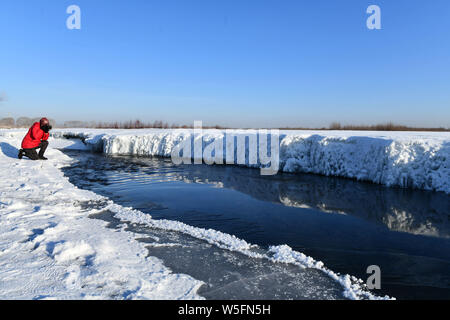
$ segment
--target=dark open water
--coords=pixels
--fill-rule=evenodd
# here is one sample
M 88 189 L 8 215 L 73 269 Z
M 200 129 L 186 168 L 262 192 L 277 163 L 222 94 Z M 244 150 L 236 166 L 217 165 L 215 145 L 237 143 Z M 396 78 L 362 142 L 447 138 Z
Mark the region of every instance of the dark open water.
M 124 206 L 129 206 L 150 214 L 156 219 L 161 218 L 180 221 L 198 227 L 214 229 L 234 235 L 249 242 L 263 246 L 286 244 L 297 250 L 325 263 L 330 270 L 367 279 L 366 267 L 374 264 L 380 266 L 382 275 L 381 281 L 382 289 L 372 291 L 378 295 L 389 295 L 401 299 L 450 299 L 450 198 L 447 194 L 415 190 L 396 189 L 344 179 L 304 174 L 279 174 L 275 176 L 259 176 L 259 170 L 230 166 L 183 165 L 175 167 L 169 159 L 130 157 L 125 156 L 109 157 L 99 154 L 65 151 L 79 162 L 63 170 L 71 182 L 81 188 L 88 189 L 105 196 Z M 151 254 L 159 257 L 176 272 L 183 272 L 201 279 L 203 266 L 173 251 L 155 249 Z M 290 294 L 282 285 L 301 280 L 304 285 L 308 279 L 284 271 L 282 276 L 266 285 L 281 291 L 274 298 L 297 298 L 295 294 Z M 245 295 L 229 295 L 205 290 L 204 297 L 221 298 L 252 298 Z M 202 261 L 213 265 L 214 254 L 209 254 Z M 247 271 L 244 263 L 239 263 L 241 275 Z M 224 282 L 218 270 L 216 277 L 216 283 Z M 252 266 L 262 270 L 268 266 Z M 226 290 L 240 290 L 230 287 Z M 267 298 L 263 293 L 258 297 Z M 201 254 L 189 251 L 192 255 Z

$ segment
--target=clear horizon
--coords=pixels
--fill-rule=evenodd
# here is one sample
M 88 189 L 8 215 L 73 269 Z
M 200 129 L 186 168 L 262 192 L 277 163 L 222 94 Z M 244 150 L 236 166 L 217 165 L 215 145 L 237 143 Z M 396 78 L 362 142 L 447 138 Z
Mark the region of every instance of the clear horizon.
M 333 122 L 356 125 L 370 125 L 389 122 L 415 127 L 450 127 L 450 92 L 449 87 L 450 57 L 450 2 L 444 0 L 428 1 L 379 1 L 351 0 L 340 3 L 333 1 L 202 1 L 89 1 L 83 0 L 30 2 L 25 0 L 9 1 L 0 4 L 0 69 L 0 118 L 25 116 L 30 118 L 46 116 L 60 122 L 73 120 L 88 121 L 126 121 L 138 119 L 145 122 L 159 120 L 173 124 L 193 124 L 194 120 L 202 120 L 205 126 L 214 125 L 233 127 L 327 127 Z M 366 8 L 373 3 L 381 8 L 382 30 L 368 30 Z M 81 30 L 68 30 L 66 8 L 74 3 L 81 8 Z

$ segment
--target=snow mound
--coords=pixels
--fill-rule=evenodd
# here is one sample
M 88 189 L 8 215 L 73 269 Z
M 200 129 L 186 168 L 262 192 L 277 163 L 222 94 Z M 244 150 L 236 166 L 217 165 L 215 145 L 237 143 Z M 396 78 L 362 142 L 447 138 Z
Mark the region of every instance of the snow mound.
M 413 139 L 405 141 L 398 141 L 391 139 L 383 139 L 367 137 L 327 137 L 315 135 L 308 137 L 291 136 L 284 138 L 281 142 L 281 158 L 284 165 L 282 169 L 287 172 L 304 172 L 351 178 L 391 186 L 450 192 L 450 138 L 447 142 L 433 141 L 426 141 L 419 139 Z
M 281 131 L 279 139 L 280 147 L 279 159 L 280 163 L 279 171 L 287 172 L 301 172 L 350 178 L 390 186 L 439 191 L 450 193 L 450 133 L 380 132 L 291 131 Z M 192 131 L 186 130 L 149 129 L 133 130 L 65 129 L 52 132 L 53 137 L 73 138 L 78 137 L 91 149 L 109 154 L 170 157 L 175 146 L 189 138 Z M 217 139 L 224 139 L 226 145 L 225 131 L 213 130 L 203 130 L 203 134 L 195 139 L 202 139 L 203 150 Z M 249 164 L 248 157 L 249 152 L 248 147 L 240 155 L 236 144 L 233 151 L 236 158 L 242 156 L 246 157 L 245 166 L 260 167 L 260 165 Z M 232 134 L 245 139 L 252 131 L 234 130 Z M 224 145 L 223 156 L 226 159 L 226 149 Z
M 54 248 L 53 252 L 56 263 L 70 263 L 77 262 L 84 266 L 87 263 L 89 258 L 94 257 L 96 252 L 94 250 L 89 244 L 84 241 L 79 241 L 75 242 L 70 242 L 59 244 Z

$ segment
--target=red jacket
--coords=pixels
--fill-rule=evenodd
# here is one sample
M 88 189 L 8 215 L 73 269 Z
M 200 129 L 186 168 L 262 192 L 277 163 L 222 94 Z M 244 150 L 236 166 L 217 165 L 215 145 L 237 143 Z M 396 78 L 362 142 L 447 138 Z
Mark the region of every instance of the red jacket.
M 40 127 L 40 124 L 41 123 L 37 122 L 32 125 L 27 134 L 24 138 L 22 142 L 22 149 L 29 149 L 38 147 L 41 142 L 41 140 L 47 140 L 49 136 L 49 133 L 45 133 Z

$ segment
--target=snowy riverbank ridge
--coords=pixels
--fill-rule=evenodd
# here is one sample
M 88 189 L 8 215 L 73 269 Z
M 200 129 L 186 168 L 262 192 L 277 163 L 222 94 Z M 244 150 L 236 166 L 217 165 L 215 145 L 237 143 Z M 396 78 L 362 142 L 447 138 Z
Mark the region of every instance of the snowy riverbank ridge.
M 349 178 L 385 185 L 439 191 L 450 193 L 450 132 L 393 132 L 329 131 L 287 131 L 280 131 L 279 144 L 279 170 L 286 172 L 302 172 Z M 52 132 L 54 138 L 75 138 L 82 139 L 84 146 L 92 150 L 111 154 L 170 157 L 175 146 L 192 136 L 192 130 L 165 129 L 117 130 L 109 129 L 59 129 Z M 218 139 L 225 139 L 223 157 L 226 158 L 226 139 L 224 131 L 214 130 L 203 130 L 201 136 L 196 138 L 202 140 L 203 149 Z M 245 156 L 245 165 L 255 167 L 260 166 L 248 163 L 248 141 L 243 155 L 239 153 L 235 142 L 234 156 L 236 160 Z M 234 130 L 233 133 L 237 136 L 236 141 L 249 135 L 249 130 Z M 8 130 L 0 134 L 18 135 L 20 130 Z
M 378 297 L 366 290 L 362 281 L 351 276 L 337 274 L 325 267 L 323 263 L 283 245 L 264 250 L 234 236 L 217 231 L 193 227 L 177 221 L 157 220 L 139 211 L 117 205 L 106 198 L 73 186 L 59 168 L 69 165 L 73 160 L 55 148 L 85 149 L 99 146 L 101 140 L 102 149 L 108 153 L 108 148 L 121 150 L 121 146 L 130 146 L 130 141 L 138 141 L 165 137 L 169 139 L 176 133 L 156 130 L 136 132 L 68 131 L 55 131 L 48 154 L 50 161 L 17 160 L 17 153 L 25 130 L 0 130 L 0 299 L 201 299 L 197 292 L 203 283 L 186 274 L 175 274 L 158 259 L 149 255 L 144 243 L 136 241 L 136 234 L 126 230 L 126 223 L 135 223 L 186 234 L 227 250 L 236 251 L 255 259 L 266 259 L 275 263 L 286 263 L 319 270 L 326 276 L 342 286 L 343 297 L 351 299 L 385 299 L 389 297 Z M 88 217 L 106 211 L 111 212 L 124 223 L 124 228 L 107 229 L 107 222 Z M 171 151 L 168 143 L 161 143 L 154 148 L 168 148 L 159 152 Z M 83 138 L 84 142 L 68 140 L 69 136 Z M 125 144 L 117 144 L 117 138 Z M 135 146 L 142 146 L 140 141 Z M 318 287 L 313 290 L 324 290 Z

